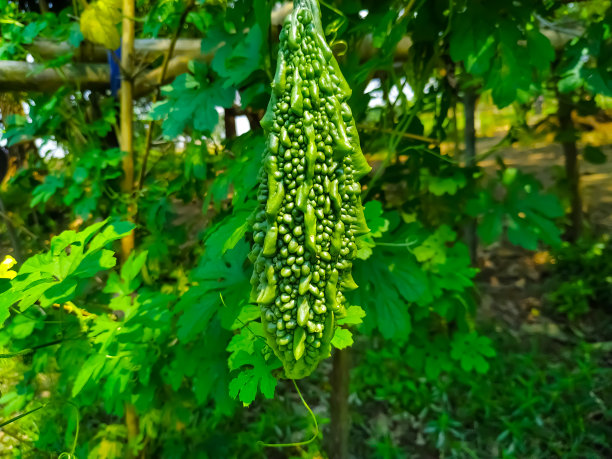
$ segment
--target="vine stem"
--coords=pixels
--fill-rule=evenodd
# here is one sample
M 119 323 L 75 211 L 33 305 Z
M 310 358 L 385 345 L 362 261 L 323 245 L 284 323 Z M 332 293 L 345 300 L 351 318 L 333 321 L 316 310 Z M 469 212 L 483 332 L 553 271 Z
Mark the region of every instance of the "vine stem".
M 0 423 L 0 428 L 4 427 L 16 421 L 33 413 L 45 407 L 47 405 L 42 405 L 38 407 L 21 414 L 8 420 L 4 422 Z
M 75 453 L 78 442 L 79 433 L 80 429 L 80 415 L 78 406 L 74 403 L 70 401 L 63 402 L 69 405 L 74 408 L 76 416 L 75 435 L 72 446 L 71 451 L 68 453 L 64 452 L 58 456 L 58 459 L 61 459 L 65 457 L 70 459 L 74 458 L 76 459 Z M 12 418 L 4 422 L 0 423 L 0 428 L 2 428 L 42 409 L 55 404 L 60 404 L 61 402 L 52 400 L 26 412 Z
M 310 415 L 314 423 L 315 428 L 315 432 L 313 436 L 309 439 L 301 442 L 287 443 L 266 443 L 259 441 L 257 443 L 258 445 L 268 447 L 275 447 L 277 448 L 303 446 L 311 443 L 318 437 L 319 431 L 317 420 L 315 415 L 303 397 L 297 385 L 296 381 L 292 379 L 293 384 L 303 404 L 306 408 Z
M 152 99 L 152 104 L 155 104 L 159 98 L 161 91 L 161 86 L 166 76 L 168 65 L 173 53 L 181 31 L 186 21 L 188 14 L 195 5 L 194 1 L 190 0 L 182 14 L 179 20 L 178 26 L 173 37 L 169 47 L 164 57 L 159 78 L 159 83 L 154 92 Z M 139 191 L 143 189 L 147 166 L 152 140 L 152 133 L 155 121 L 151 120 L 146 131 L 145 144 L 145 151 L 143 156 L 143 160 L 138 183 L 138 189 Z

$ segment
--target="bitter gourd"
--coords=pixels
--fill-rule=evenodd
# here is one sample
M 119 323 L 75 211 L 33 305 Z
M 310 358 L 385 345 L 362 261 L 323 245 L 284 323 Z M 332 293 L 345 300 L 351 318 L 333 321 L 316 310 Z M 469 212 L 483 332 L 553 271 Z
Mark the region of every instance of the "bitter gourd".
M 283 363 L 286 376 L 295 379 L 309 375 L 323 358 L 329 357 L 336 319 L 345 315 L 345 298 L 343 292 L 357 287 L 351 276 L 352 261 L 357 253 L 356 237 L 368 231 L 361 204 L 359 179 L 371 170 L 361 150 L 356 126 L 347 100 L 352 94 L 324 37 L 317 0 L 297 0 L 281 31 L 277 66 L 270 102 L 261 123 L 267 138 L 266 151 L 259 176 L 258 203 L 253 224 L 253 247 L 249 257 L 253 263 L 251 301 L 259 305 L 268 343 Z

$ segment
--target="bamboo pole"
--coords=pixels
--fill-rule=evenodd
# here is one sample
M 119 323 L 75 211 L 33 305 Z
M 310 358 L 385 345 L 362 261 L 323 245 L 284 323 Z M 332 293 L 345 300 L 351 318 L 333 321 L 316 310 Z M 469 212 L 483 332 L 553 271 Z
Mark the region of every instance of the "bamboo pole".
M 120 140 L 121 148 L 124 153 L 123 164 L 123 177 L 121 188 L 128 201 L 128 218 L 132 221 L 135 214 L 133 200 L 134 178 L 133 124 L 133 96 L 134 48 L 135 26 L 134 22 L 135 12 L 134 0 L 123 0 L 122 41 L 122 47 L 121 66 L 123 70 L 120 100 L 120 119 L 121 131 Z M 125 420 L 128 436 L 128 447 L 134 446 L 139 434 L 139 420 L 134 406 L 129 403 L 125 403 Z M 121 247 L 122 261 L 125 262 L 134 248 L 134 231 L 121 240 Z M 128 456 L 136 456 L 130 452 Z
M 74 51 L 74 59 L 78 61 L 103 63 L 107 61 L 107 48 L 87 42 L 83 42 L 80 47 L 76 48 L 66 41 L 58 42 L 47 39 L 37 39 L 27 47 L 31 54 L 46 59 L 55 59 Z M 172 43 L 173 39 L 134 39 L 135 57 L 150 60 L 166 54 Z M 173 56 L 196 56 L 201 54 L 201 39 L 189 39 L 185 38 L 177 40 L 172 52 Z M 271 13 L 271 26 L 280 27 L 286 17 L 292 10 L 292 2 L 287 2 Z
M 0 61 L 0 92 L 27 91 L 53 92 L 65 85 L 73 85 L 83 89 L 104 89 L 110 87 L 110 70 L 106 64 L 71 64 L 63 66 L 58 69 L 48 68 L 40 64 L 30 63 L 22 61 Z
M 121 65 L 123 71 L 120 98 L 120 115 L 121 133 L 120 140 L 121 148 L 124 153 L 123 164 L 123 178 L 121 186 L 122 191 L 127 195 L 129 201 L 128 208 L 129 218 L 135 214 L 132 203 L 134 183 L 133 122 L 133 96 L 134 84 L 133 80 L 134 64 L 134 39 L 135 31 L 133 18 L 135 15 L 134 0 L 123 0 L 122 47 Z M 124 262 L 134 248 L 134 232 L 132 232 L 121 240 L 123 260 Z
M 74 51 L 76 61 L 91 62 L 89 65 L 76 63 L 63 66 L 59 70 L 47 69 L 42 65 L 16 61 L 0 61 L 0 91 L 31 91 L 52 92 L 67 84 L 76 86 L 82 89 L 104 89 L 110 86 L 110 73 L 107 63 L 107 49 L 85 42 L 78 48 L 74 48 L 67 42 L 55 42 L 48 40 L 38 39 L 30 47 L 32 54 L 47 59 L 53 59 Z M 200 52 L 201 39 L 180 39 L 175 42 L 173 52 L 174 58 L 169 62 L 164 83 L 170 81 L 178 75 L 187 71 L 187 64 L 192 59 L 199 59 L 210 62 L 214 56 L 214 51 L 205 55 Z M 167 53 L 172 43 L 173 39 L 139 39 L 134 41 L 135 57 L 146 61 Z M 562 49 L 569 40 L 583 32 L 580 28 L 569 30 L 561 30 L 553 24 L 542 22 L 540 30 L 551 42 L 556 49 Z M 157 86 L 161 69 L 157 68 L 136 81 L 135 96 L 145 95 Z M 367 61 L 379 51 L 372 45 L 372 35 L 368 34 L 364 38 L 354 50 L 360 54 L 360 61 Z M 271 26 L 280 28 L 286 16 L 292 11 L 292 4 L 288 1 L 271 13 Z M 401 62 L 407 58 L 412 44 L 410 37 L 406 36 L 399 41 L 395 51 L 395 60 Z
M 81 89 L 103 90 L 110 88 L 110 70 L 107 63 L 75 63 L 67 64 L 57 69 L 46 68 L 41 64 L 31 63 L 20 61 L 0 61 L 0 91 L 27 91 L 54 92 L 63 86 L 70 85 L 75 86 Z M 172 58 L 167 65 L 162 84 L 167 84 L 179 75 L 188 71 L 188 65 L 191 60 L 197 60 L 210 63 L 214 57 L 216 49 L 208 53 L 191 54 L 186 52 Z M 162 67 L 160 66 L 137 78 L 135 83 L 133 96 L 138 97 L 146 95 L 159 86 Z M 372 46 L 372 36 L 366 36 L 357 49 L 362 61 L 368 60 L 379 51 Z M 411 44 L 410 37 L 405 37 L 396 45 L 395 60 L 401 62 L 407 58 Z M 161 45 L 155 49 L 165 49 Z M 218 48 L 224 44 L 220 43 Z
M 110 88 L 110 69 L 108 64 L 68 64 L 56 69 L 46 68 L 41 64 L 31 63 L 20 61 L 0 61 L 0 92 L 54 92 L 64 86 L 68 85 L 77 87 L 82 90 L 104 90 Z M 183 55 L 172 58 L 169 62 L 161 84 L 168 84 L 179 75 L 188 71 L 188 65 L 191 60 L 196 60 L 210 63 L 214 57 L 214 53 L 207 53 L 194 56 Z M 133 97 L 141 97 L 156 89 L 160 84 L 161 66 L 135 79 L 133 93 Z
M 27 49 L 35 57 L 39 56 L 44 59 L 54 59 L 65 55 L 73 51 L 75 61 L 105 63 L 108 59 L 107 49 L 101 46 L 92 44 L 88 42 L 83 42 L 80 47 L 76 48 L 71 45 L 67 42 L 58 42 L 45 39 L 37 39 Z M 134 39 L 134 45 L 135 55 L 136 59 L 152 60 L 166 53 L 169 48 L 172 41 L 171 39 Z M 179 39 L 174 46 L 173 54 L 177 56 L 196 56 L 201 54 L 201 39 Z

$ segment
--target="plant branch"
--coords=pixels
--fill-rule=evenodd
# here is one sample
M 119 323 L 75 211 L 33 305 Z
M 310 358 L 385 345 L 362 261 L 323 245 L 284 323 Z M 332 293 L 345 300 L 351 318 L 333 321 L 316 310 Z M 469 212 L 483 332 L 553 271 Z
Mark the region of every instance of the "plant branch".
M 364 125 L 359 125 L 358 128 L 362 130 L 379 132 L 391 134 L 396 135 L 402 137 L 409 138 L 437 145 L 441 143 L 439 140 L 415 134 L 397 131 L 392 129 L 380 128 L 372 126 Z
M 169 62 L 184 24 L 191 9 L 195 6 L 193 0 L 190 0 L 182 14 L 179 20 L 178 26 L 166 53 L 163 61 L 159 75 L 159 80 L 152 98 L 152 104 L 156 103 L 160 95 L 162 85 L 164 81 L 168 67 Z M 148 159 L 150 154 L 153 128 L 156 124 L 154 120 L 151 120 L 147 128 L 145 140 L 145 150 L 138 183 L 138 189 L 141 190 L 143 189 L 147 166 Z
M 6 213 L 6 211 L 2 199 L 0 199 L 0 214 L 3 217 L 9 238 L 13 247 L 14 255 L 17 262 L 21 263 L 22 261 L 21 247 L 12 222 Z

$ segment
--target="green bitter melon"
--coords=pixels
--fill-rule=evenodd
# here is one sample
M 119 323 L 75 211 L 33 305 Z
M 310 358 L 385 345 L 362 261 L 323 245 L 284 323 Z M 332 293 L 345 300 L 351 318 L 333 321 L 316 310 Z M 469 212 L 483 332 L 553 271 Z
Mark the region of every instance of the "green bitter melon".
M 251 301 L 259 305 L 268 343 L 283 363 L 287 378 L 297 379 L 309 375 L 321 360 L 329 356 L 336 320 L 345 314 L 345 298 L 343 291 L 358 288 L 351 275 L 352 262 L 357 252 L 356 237 L 368 231 L 361 204 L 359 179 L 371 170 L 361 150 L 357 131 L 350 107 L 347 103 L 351 91 L 323 34 L 317 0 L 297 0 L 281 31 L 277 68 L 272 87 L 272 97 L 261 123 L 267 137 L 266 151 L 259 177 L 258 207 L 253 222 L 253 248 L 249 258 L 254 262 Z

